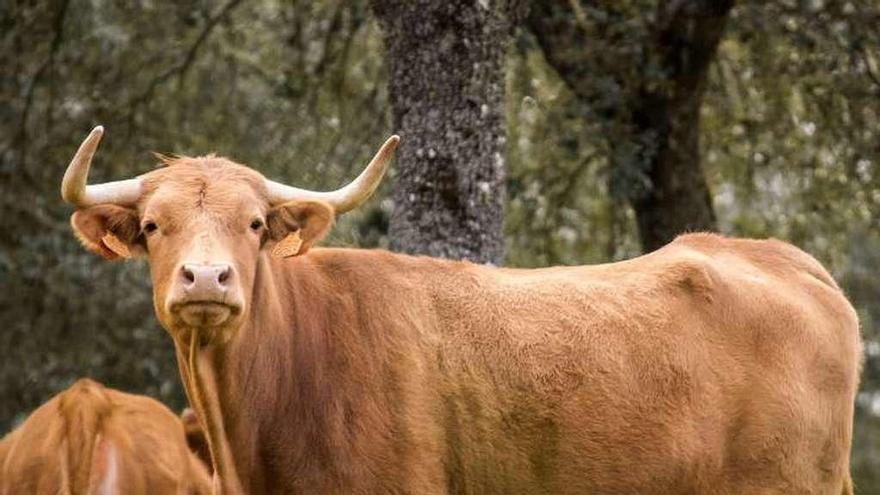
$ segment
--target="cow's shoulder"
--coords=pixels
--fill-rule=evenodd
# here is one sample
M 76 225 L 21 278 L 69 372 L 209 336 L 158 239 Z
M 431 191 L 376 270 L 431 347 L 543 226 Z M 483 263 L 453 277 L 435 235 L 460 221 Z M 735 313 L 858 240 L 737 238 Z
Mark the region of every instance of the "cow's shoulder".
M 854 309 L 828 271 L 815 258 L 789 243 L 774 239 L 759 240 L 727 238 L 712 234 L 693 234 L 680 237 L 661 251 L 667 250 L 670 257 L 702 258 L 702 263 L 711 268 L 714 294 L 724 306 L 724 312 L 768 332 L 771 327 L 784 333 L 801 334 L 804 339 L 825 335 L 838 335 L 842 337 L 839 343 L 850 350 L 859 347 L 858 319 Z
M 787 242 L 776 239 L 756 239 L 728 238 L 717 234 L 707 233 L 695 233 L 678 236 L 668 247 L 700 253 L 713 260 L 721 267 L 731 272 L 744 269 L 751 273 L 760 273 L 777 281 L 792 285 L 804 284 L 805 279 L 811 279 L 835 291 L 839 291 L 837 284 L 819 261 L 801 249 Z
M 685 293 L 709 301 L 713 300 L 717 291 L 719 283 L 723 283 L 723 277 L 710 254 L 697 249 L 685 248 L 676 249 L 658 252 L 648 271 L 658 278 L 660 290 Z

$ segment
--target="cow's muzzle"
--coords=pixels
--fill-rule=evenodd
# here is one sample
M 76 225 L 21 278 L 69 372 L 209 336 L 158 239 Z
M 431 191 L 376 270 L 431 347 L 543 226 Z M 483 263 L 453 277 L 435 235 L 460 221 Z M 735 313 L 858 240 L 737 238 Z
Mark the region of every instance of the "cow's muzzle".
M 175 292 L 169 303 L 169 310 L 185 324 L 192 327 L 214 327 L 223 325 L 233 316 L 241 311 L 241 303 L 235 295 L 235 272 L 232 266 L 227 264 L 207 264 L 185 263 L 180 268 Z
M 233 308 L 225 304 L 208 302 L 193 302 L 176 306 L 176 315 L 187 325 L 193 327 L 214 327 L 223 325 L 229 319 L 233 312 Z

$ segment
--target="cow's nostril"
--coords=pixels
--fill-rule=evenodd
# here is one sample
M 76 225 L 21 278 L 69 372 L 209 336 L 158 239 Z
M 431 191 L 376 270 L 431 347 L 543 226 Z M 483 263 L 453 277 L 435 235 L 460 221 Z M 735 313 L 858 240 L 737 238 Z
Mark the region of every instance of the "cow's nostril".
M 189 299 L 203 300 L 223 299 L 225 292 L 229 289 L 228 285 L 234 277 L 233 269 L 230 264 L 185 263 L 181 265 L 179 284 Z
M 192 270 L 189 266 L 186 265 L 182 267 L 182 274 L 184 278 L 187 282 L 192 283 L 195 281 L 195 276 Z
M 218 276 L 218 281 L 221 285 L 225 283 L 229 278 L 231 271 L 230 267 L 229 266 L 225 266 L 225 267 L 220 268 Z

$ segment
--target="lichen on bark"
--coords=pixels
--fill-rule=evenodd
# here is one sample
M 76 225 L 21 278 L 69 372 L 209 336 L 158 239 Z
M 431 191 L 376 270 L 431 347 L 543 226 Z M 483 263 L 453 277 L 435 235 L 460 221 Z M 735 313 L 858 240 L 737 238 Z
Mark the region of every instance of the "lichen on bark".
M 389 83 L 394 123 L 403 140 L 397 158 L 397 175 L 389 234 L 392 250 L 479 262 L 501 264 L 504 255 L 503 224 L 505 191 L 504 56 L 516 22 L 524 16 L 524 3 L 509 1 L 396 1 L 374 0 L 372 7 L 383 28 L 389 67 Z

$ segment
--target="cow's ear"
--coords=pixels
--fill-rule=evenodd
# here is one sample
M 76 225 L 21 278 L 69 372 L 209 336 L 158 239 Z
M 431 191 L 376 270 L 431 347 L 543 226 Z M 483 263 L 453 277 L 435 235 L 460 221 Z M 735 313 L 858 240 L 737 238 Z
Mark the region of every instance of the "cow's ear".
M 295 200 L 272 208 L 267 215 L 267 245 L 271 250 L 272 254 L 278 257 L 287 257 L 305 254 L 309 248 L 321 240 L 326 234 L 333 222 L 335 213 L 332 207 L 322 201 L 312 200 Z
M 71 224 L 77 237 L 86 248 L 110 260 L 121 258 L 129 258 L 144 253 L 138 217 L 136 210 L 111 204 L 103 204 L 75 211 L 71 218 Z

